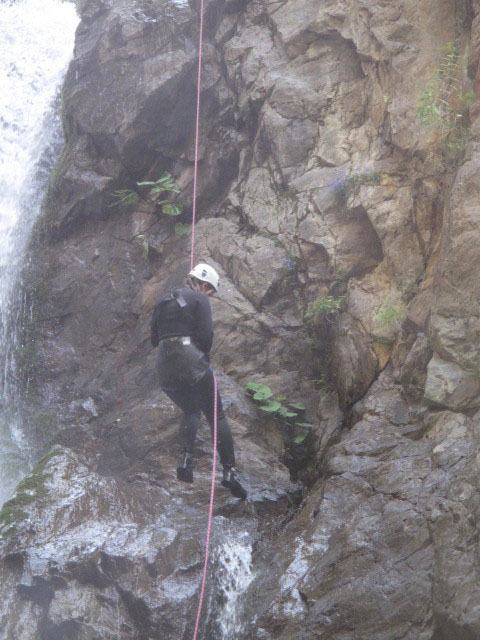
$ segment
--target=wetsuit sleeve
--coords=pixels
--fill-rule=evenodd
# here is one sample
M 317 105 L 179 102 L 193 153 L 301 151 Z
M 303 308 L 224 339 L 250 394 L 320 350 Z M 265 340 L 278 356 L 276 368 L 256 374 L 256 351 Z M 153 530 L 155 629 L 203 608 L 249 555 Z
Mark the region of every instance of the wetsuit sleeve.
M 197 299 L 197 313 L 194 341 L 198 347 L 208 356 L 212 347 L 213 337 L 213 328 L 210 301 L 206 295 L 200 294 Z
M 157 320 L 158 314 L 158 305 L 156 305 L 152 317 L 150 329 L 150 336 L 151 342 L 154 347 L 157 347 L 159 343 L 158 326 Z

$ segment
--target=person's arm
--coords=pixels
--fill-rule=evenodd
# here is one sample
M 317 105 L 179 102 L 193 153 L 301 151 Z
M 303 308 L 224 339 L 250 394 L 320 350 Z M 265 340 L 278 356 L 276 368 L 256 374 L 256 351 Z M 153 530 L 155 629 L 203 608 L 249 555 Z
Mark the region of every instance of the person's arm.
M 212 346 L 213 338 L 213 327 L 210 302 L 207 296 L 203 294 L 199 294 L 197 298 L 197 311 L 195 321 L 195 331 L 194 342 L 208 357 Z

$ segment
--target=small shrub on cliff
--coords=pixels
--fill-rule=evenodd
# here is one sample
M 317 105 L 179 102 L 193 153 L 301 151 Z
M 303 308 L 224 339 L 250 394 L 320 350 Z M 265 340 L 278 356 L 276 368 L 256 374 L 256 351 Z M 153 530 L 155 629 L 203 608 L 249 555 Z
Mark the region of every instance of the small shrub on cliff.
M 166 192 L 171 193 L 180 193 L 180 190 L 176 186 L 174 179 L 169 172 L 164 172 L 158 180 L 152 181 L 136 182 L 139 187 L 147 186 L 150 187 L 148 194 L 149 198 L 153 198 L 155 206 L 160 209 L 165 214 L 171 216 L 177 216 L 181 214 L 182 210 L 181 205 L 171 203 L 168 199 L 161 199 L 161 195 Z
M 405 306 L 400 303 L 395 305 L 391 302 L 386 302 L 379 310 L 376 316 L 376 321 L 380 327 L 398 327 L 402 323 L 405 318 L 406 313 Z
M 285 426 L 293 430 L 292 437 L 292 441 L 297 444 L 302 443 L 306 438 L 312 425 L 302 421 L 305 413 L 305 406 L 299 402 L 290 402 L 284 397 L 274 397 L 273 391 L 268 385 L 261 383 L 256 383 L 251 381 L 246 384 L 244 389 L 248 396 L 253 400 L 260 410 L 275 417 Z
M 448 150 L 459 153 L 464 147 L 468 138 L 469 122 L 469 110 L 475 99 L 475 95 L 470 91 L 465 91 L 461 83 L 461 71 L 458 61 L 458 51 L 456 45 L 451 42 L 446 45 L 443 53 L 440 66 L 435 70 L 435 75 L 427 84 L 418 104 L 417 112 L 421 125 L 426 128 L 433 128 L 445 134 L 445 145 Z
M 140 197 L 135 191 L 131 190 L 116 190 L 113 194 L 116 199 L 110 206 L 111 207 L 118 206 L 124 208 L 128 208 L 137 206 L 140 201 Z
M 335 298 L 332 296 L 322 296 L 308 304 L 304 318 L 306 323 L 315 326 L 320 325 L 326 321 L 331 321 L 341 308 L 346 296 L 340 296 L 339 298 Z
M 192 225 L 179 222 L 175 224 L 175 228 L 174 228 L 176 236 L 182 237 L 190 232 L 191 228 L 191 226 Z
M 334 191 L 344 198 L 358 185 L 370 184 L 373 185 L 380 183 L 382 176 L 382 172 L 370 171 L 359 171 L 348 175 L 345 174 L 336 179 L 331 185 Z
M 374 333 L 376 341 L 385 344 L 392 344 L 406 317 L 406 310 L 405 305 L 401 302 L 394 303 L 389 301 L 380 307 L 374 317 Z
M 157 181 L 151 181 L 137 182 L 137 187 L 150 187 L 146 196 L 152 201 L 156 208 L 166 215 L 171 216 L 179 216 L 182 212 L 182 206 L 171 202 L 167 199 L 161 197 L 163 193 L 180 193 L 171 174 L 165 171 Z M 142 199 L 140 195 L 137 191 L 129 189 L 124 189 L 113 192 L 114 200 L 108 207 L 131 208 L 137 206 Z

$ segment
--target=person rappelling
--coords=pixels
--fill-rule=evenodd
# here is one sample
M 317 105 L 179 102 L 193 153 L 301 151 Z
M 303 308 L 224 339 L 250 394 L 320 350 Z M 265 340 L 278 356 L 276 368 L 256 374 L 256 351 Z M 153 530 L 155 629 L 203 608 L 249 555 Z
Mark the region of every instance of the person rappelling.
M 161 388 L 183 412 L 180 428 L 180 441 L 182 449 L 176 468 L 177 478 L 182 482 L 193 483 L 193 459 L 194 445 L 201 416 L 203 412 L 213 432 L 215 416 L 215 382 L 214 373 L 210 365 L 210 352 L 213 340 L 213 327 L 209 297 L 218 291 L 219 277 L 215 269 L 207 264 L 198 264 L 188 273 L 187 286 L 173 289 L 161 297 L 154 310 L 151 325 L 151 343 L 157 348 L 157 368 Z M 235 465 L 234 443 L 229 425 L 223 409 L 220 393 L 216 390 L 218 439 L 217 448 L 223 468 L 222 485 L 230 490 L 233 496 L 246 500 L 247 494 L 240 482 Z

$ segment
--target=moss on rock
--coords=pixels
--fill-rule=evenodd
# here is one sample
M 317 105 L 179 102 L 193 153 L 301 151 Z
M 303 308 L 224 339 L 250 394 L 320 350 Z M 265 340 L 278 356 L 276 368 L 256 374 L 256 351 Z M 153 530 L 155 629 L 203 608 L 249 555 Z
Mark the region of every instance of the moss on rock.
M 23 479 L 18 485 L 14 495 L 11 499 L 6 502 L 0 512 L 0 535 L 5 538 L 13 534 L 17 530 L 15 524 L 20 522 L 28 517 L 28 513 L 23 509 L 34 503 L 47 497 L 48 491 L 45 485 L 46 480 L 53 474 L 46 472 L 46 468 L 49 462 L 55 457 L 60 455 L 64 452 L 58 448 L 54 448 L 43 456 L 35 466 L 30 474 Z

